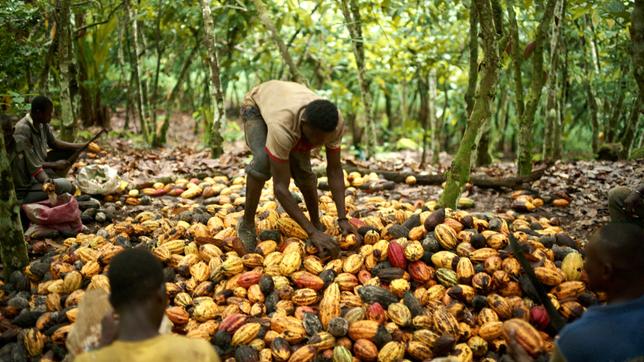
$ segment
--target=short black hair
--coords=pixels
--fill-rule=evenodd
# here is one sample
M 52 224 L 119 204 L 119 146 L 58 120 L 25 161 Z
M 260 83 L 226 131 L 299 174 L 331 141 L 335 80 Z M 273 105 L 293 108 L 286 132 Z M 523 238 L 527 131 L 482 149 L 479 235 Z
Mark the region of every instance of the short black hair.
M 108 275 L 111 290 L 110 301 L 115 309 L 119 309 L 125 306 L 138 302 L 143 301 L 155 295 L 163 285 L 164 281 L 162 264 L 156 257 L 147 250 L 136 248 L 124 250 L 115 256 L 111 261 L 109 266 Z
M 637 225 L 630 223 L 609 223 L 600 229 L 597 236 L 600 245 L 600 249 L 609 259 L 618 264 L 622 269 L 637 270 L 644 271 L 644 229 Z
M 304 119 L 308 122 L 316 129 L 326 132 L 331 132 L 335 130 L 339 121 L 339 113 L 335 104 L 327 100 L 316 100 L 309 103 L 304 110 Z
M 50 109 L 53 109 L 53 104 L 51 100 L 47 97 L 42 95 L 39 95 L 34 98 L 31 102 L 31 111 L 34 112 L 41 112 L 46 111 Z

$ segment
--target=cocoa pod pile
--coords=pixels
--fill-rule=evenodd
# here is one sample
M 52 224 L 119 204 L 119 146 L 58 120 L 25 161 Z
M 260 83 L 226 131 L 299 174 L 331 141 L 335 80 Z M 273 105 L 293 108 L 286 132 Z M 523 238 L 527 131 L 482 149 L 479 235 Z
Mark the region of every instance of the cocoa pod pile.
M 210 186 L 194 183 L 180 194 L 199 188 L 202 195 L 208 187 L 216 187 L 218 200 L 207 205 L 191 201 L 142 212 L 102 228 L 95 234 L 81 234 L 63 241 L 64 251 L 32 262 L 21 272 L 14 273 L 0 295 L 2 318 L 23 330 L 12 341 L 25 356 L 59 359 L 65 354 L 64 342 L 85 290 L 99 288 L 110 291 L 105 269 L 112 257 L 124 248 L 142 244 L 163 262 L 169 305 L 166 312 L 175 333 L 211 341 L 224 361 L 422 361 L 449 355 L 461 361 L 497 361 L 507 350 L 507 338 L 512 335 L 533 357 L 553 350 L 553 338 L 548 328 L 549 318 L 508 244 L 508 235 L 514 234 L 557 311 L 569 321 L 579 317 L 585 309 L 603 298 L 587 289 L 582 277 L 583 258 L 576 243 L 552 220 L 508 212 L 504 214 L 470 213 L 462 210 L 436 209 L 434 203 L 396 201 L 373 195 L 357 195 L 356 189 L 348 188 L 346 200 L 350 220 L 362 236 L 362 243 L 355 235 L 340 236 L 336 209 L 329 192 L 320 197 L 321 220 L 330 235 L 336 237 L 343 252 L 338 259 L 324 261 L 316 256 L 317 249 L 306 241 L 307 234 L 277 206 L 268 187 L 264 191 L 257 214 L 258 244 L 254 252 L 242 255 L 234 227 L 242 214 L 244 178 L 217 177 Z M 181 217 L 186 211 L 201 215 L 188 220 Z M 359 205 L 368 205 L 369 212 Z

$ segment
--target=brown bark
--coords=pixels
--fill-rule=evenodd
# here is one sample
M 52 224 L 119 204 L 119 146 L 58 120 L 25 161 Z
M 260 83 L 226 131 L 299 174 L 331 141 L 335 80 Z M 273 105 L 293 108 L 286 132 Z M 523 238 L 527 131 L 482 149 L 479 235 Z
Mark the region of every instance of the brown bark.
M 474 0 L 478 16 L 481 30 L 482 46 L 484 53 L 484 58 L 479 67 L 481 74 L 472 111 L 469 116 L 465 130 L 457 152 L 446 176 L 446 185 L 439 201 L 440 205 L 444 207 L 456 208 L 457 201 L 470 175 L 472 160 L 472 155 L 476 153 L 477 143 L 477 137 L 481 129 L 486 123 L 491 115 L 490 106 L 496 91 L 499 63 L 498 44 L 493 23 L 493 15 L 489 0 Z M 474 33 L 469 36 L 476 36 Z
M 15 192 L 10 163 L 5 147 L 2 127 L 0 127 L 0 181 L 3 185 L 0 188 L 0 233 L 2 237 L 0 244 L 0 255 L 6 279 L 12 271 L 19 270 L 28 263 L 27 247 L 24 239 L 20 217 L 20 206 L 17 200 Z
M 517 167 L 519 175 L 526 175 L 530 173 L 532 165 L 533 125 L 535 116 L 541 96 L 543 85 L 545 81 L 543 66 L 543 53 L 544 45 L 548 40 L 548 29 L 551 24 L 551 20 L 553 16 L 555 4 L 557 0 L 548 0 L 544 10 L 542 19 L 538 26 L 534 42 L 534 50 L 532 54 L 532 75 L 531 86 L 528 94 L 526 106 L 519 123 L 519 152 L 517 162 Z
M 369 84 L 366 73 L 364 49 L 364 40 L 362 32 L 361 16 L 357 5 L 356 0 L 339 0 L 340 6 L 349 32 L 352 40 L 353 50 L 358 72 L 357 71 L 358 80 L 361 91 L 361 97 L 364 108 L 364 113 L 366 118 L 367 142 L 367 158 L 373 157 L 375 151 L 376 135 L 376 126 L 372 114 L 372 98 L 369 89 Z
M 214 29 L 210 6 L 210 0 L 201 0 L 202 13 L 204 22 L 204 41 L 208 52 L 207 61 L 209 66 L 211 79 L 210 90 L 213 106 L 213 119 L 211 125 L 211 131 L 209 143 L 213 158 L 219 157 L 223 152 L 223 138 L 221 134 L 221 128 L 225 117 L 224 100 L 223 92 L 221 87 L 220 72 L 217 55 L 217 51 L 215 46 L 216 42 L 214 35 Z M 261 0 L 255 0 L 257 3 Z

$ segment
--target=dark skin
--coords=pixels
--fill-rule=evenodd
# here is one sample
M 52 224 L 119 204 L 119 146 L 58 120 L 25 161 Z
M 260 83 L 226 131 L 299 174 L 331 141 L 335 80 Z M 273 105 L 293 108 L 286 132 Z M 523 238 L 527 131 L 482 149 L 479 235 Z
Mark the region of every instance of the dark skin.
M 314 182 L 298 185 L 303 196 L 311 220 L 308 220 L 289 191 L 289 185 L 291 178 L 290 166 L 288 162 L 280 162 L 270 159 L 271 174 L 273 175 L 273 188 L 275 196 L 285 211 L 292 218 L 305 230 L 313 244 L 317 247 L 322 258 L 330 256 L 335 258 L 339 253 L 339 248 L 335 240 L 324 232 L 324 228 L 320 221 L 319 215 L 317 186 Z M 334 202 L 338 211 L 339 226 L 343 235 L 350 233 L 359 236 L 355 227 L 346 220 L 346 215 L 344 199 L 344 181 L 341 164 L 340 152 L 327 150 L 327 175 Z M 254 218 L 264 182 L 248 174 L 247 179 L 247 202 L 244 220 L 250 227 L 254 228 Z M 323 132 L 316 129 L 303 120 L 301 130 L 303 139 L 316 148 L 329 142 L 333 136 L 333 132 Z
M 167 303 L 167 298 L 163 285 L 154 295 L 143 301 L 139 301 L 131 303 L 116 310 L 118 317 L 118 321 L 111 314 L 104 317 L 102 325 L 102 339 L 101 344 L 106 345 L 116 340 L 135 342 L 155 337 L 159 334 L 159 330 Z
M 637 214 L 636 210 L 641 207 L 644 202 L 644 183 L 641 183 L 638 187 L 631 192 L 624 201 L 625 211 L 631 215 L 636 216 Z
M 49 107 L 51 108 L 41 111 L 31 111 L 30 115 L 35 125 L 45 124 L 45 125 L 50 123 L 52 118 L 53 111 L 53 107 Z M 66 142 L 55 138 L 54 144 L 52 147 L 53 149 L 62 150 L 75 151 L 85 146 L 87 144 L 81 143 L 74 143 Z M 63 170 L 69 167 L 69 161 L 65 160 L 60 160 L 53 162 L 43 162 L 43 168 L 49 168 L 55 170 Z
M 597 291 L 602 291 L 606 293 L 607 300 L 607 304 L 612 304 L 626 302 L 641 297 L 644 293 L 644 283 L 641 283 L 642 267 L 632 264 L 632 260 L 624 255 L 620 255 L 609 247 L 611 241 L 607 240 L 601 239 L 599 235 L 595 235 L 588 244 L 585 249 L 586 257 L 584 267 L 590 289 Z M 516 362 L 526 362 L 535 360 L 525 351 L 521 347 L 513 335 L 509 342 L 510 352 Z

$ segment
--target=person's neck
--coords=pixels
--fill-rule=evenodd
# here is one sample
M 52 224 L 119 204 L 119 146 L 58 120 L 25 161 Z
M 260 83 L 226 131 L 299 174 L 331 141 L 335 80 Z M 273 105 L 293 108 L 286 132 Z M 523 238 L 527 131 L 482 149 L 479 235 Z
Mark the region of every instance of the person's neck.
M 644 285 L 635 282 L 633 283 L 628 283 L 628 285 L 620 285 L 616 284 L 614 288 L 613 287 L 611 291 L 607 291 L 607 304 L 613 304 L 626 302 L 637 299 L 644 296 Z
M 158 323 L 153 323 L 143 310 L 135 310 L 130 312 L 123 312 L 119 314 L 118 340 L 127 341 L 139 341 L 155 337 L 159 334 L 158 331 L 159 327 Z

